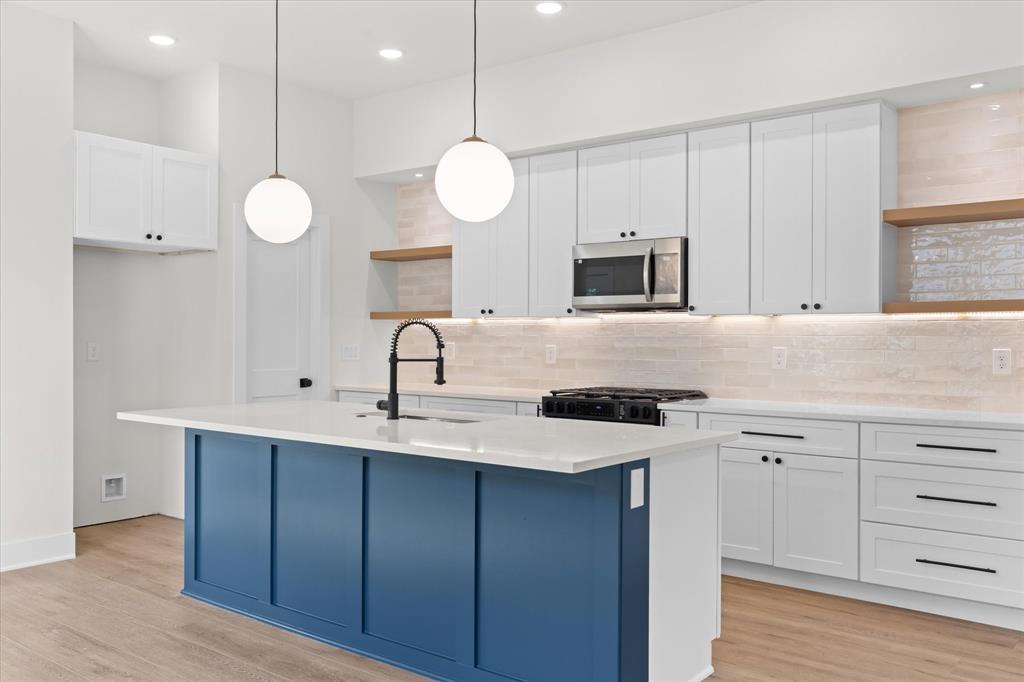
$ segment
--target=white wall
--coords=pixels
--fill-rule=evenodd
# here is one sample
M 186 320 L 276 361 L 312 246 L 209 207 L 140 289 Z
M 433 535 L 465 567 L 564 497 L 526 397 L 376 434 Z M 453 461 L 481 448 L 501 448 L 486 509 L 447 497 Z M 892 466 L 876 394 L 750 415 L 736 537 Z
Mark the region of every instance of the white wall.
M 160 83 L 155 80 L 111 68 L 76 61 L 74 65 L 74 125 L 76 129 L 153 144 L 161 144 Z
M 746 114 L 857 96 L 912 85 L 1024 65 L 1024 2 L 958 1 L 918 2 L 763 2 L 482 71 L 479 76 L 479 134 L 508 152 L 516 154 L 601 139 L 698 124 Z M 471 128 L 469 75 L 356 101 L 355 106 L 355 175 L 362 178 L 435 165 L 446 148 L 466 136 Z M 480 51 L 487 50 L 487 36 L 481 36 Z
M 73 43 L 72 24 L 12 3 L 0 3 L 0 257 L 0 505 L 0 569 L 73 557 L 72 506 L 73 467 L 72 268 L 72 193 Z

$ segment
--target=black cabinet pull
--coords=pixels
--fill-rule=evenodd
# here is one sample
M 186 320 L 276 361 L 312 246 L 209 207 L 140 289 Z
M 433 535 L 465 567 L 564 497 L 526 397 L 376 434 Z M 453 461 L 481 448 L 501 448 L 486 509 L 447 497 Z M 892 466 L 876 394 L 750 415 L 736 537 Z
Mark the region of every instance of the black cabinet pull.
M 691 305 L 689 306 L 688 307 L 688 311 L 693 312 L 691 311 L 695 311 L 695 306 Z
M 159 234 L 155 236 L 158 241 L 162 240 L 162 236 L 163 235 Z
M 620 236 L 621 238 L 625 238 L 626 237 L 626 233 L 624 232 L 620 232 Z
M 802 310 L 806 310 L 808 309 L 808 305 L 806 303 L 802 303 L 800 307 Z
M 570 306 L 570 308 L 567 308 L 566 311 L 569 315 L 570 314 L 574 311 L 573 310 Z
M 488 309 L 487 312 L 488 314 L 492 314 L 494 313 L 493 309 Z
M 481 309 L 480 312 L 482 314 L 486 314 L 486 309 Z
M 152 239 L 153 235 L 151 233 L 147 233 L 145 236 L 146 239 Z
M 765 432 L 749 431 L 744 430 L 739 433 L 745 435 L 762 436 L 793 439 L 803 439 L 806 437 L 802 435 L 781 434 Z
M 774 461 L 775 461 L 776 464 L 782 464 L 783 460 L 782 461 L 781 457 L 776 457 Z
M 307 388 L 311 387 L 313 382 L 310 378 L 303 377 L 299 379 L 299 388 Z
M 941 501 L 958 503 L 982 506 L 997 507 L 997 502 L 978 501 L 929 495 L 919 494 L 915 498 L 926 500 Z
M 769 458 L 767 455 L 762 455 L 761 460 L 763 462 L 768 462 Z
M 995 569 L 978 567 L 966 565 L 919 558 L 914 560 L 919 563 L 949 567 L 995 574 L 998 572 Z
M 541 405 L 539 404 L 537 405 L 536 406 L 536 416 L 539 417 L 541 416 Z
M 634 231 L 630 231 L 629 234 L 630 237 L 634 237 L 636 236 L 636 232 Z
M 972 452 L 997 453 L 997 449 L 987 448 L 982 448 L 962 446 L 941 445 L 933 444 L 917 443 L 915 447 L 930 449 L 940 449 Z
M 816 303 L 812 305 L 815 310 L 820 310 L 822 306 L 821 305 L 820 303 Z

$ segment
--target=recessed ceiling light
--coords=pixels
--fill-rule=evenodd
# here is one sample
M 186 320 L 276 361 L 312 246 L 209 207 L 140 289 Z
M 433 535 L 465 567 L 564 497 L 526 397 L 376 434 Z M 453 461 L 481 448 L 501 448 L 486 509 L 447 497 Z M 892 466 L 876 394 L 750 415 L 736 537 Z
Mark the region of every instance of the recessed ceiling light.
M 974 89 L 979 89 L 985 87 L 986 83 L 982 82 L 977 82 L 970 84 L 969 88 Z
M 418 178 L 422 178 L 423 177 L 423 173 L 416 173 L 415 172 L 414 177 Z
M 380 56 L 386 59 L 393 60 L 401 58 L 403 56 L 403 52 L 399 49 L 391 48 L 380 49 L 379 54 Z
M 1001 105 L 997 103 L 998 104 L 991 104 L 989 108 L 993 111 L 998 111 L 1001 107 Z
M 152 44 L 163 47 L 168 47 L 175 44 L 175 38 L 165 35 L 154 34 L 149 36 L 148 39 Z
M 549 15 L 560 13 L 565 8 L 562 2 L 552 2 L 538 2 L 535 7 L 536 11 L 542 14 Z

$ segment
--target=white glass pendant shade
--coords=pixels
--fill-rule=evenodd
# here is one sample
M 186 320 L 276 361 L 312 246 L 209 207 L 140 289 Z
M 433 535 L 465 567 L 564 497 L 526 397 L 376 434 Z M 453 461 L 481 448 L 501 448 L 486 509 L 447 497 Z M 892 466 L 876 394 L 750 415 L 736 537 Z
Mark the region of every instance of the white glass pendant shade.
M 514 188 L 514 174 L 510 161 L 501 150 L 479 138 L 471 137 L 450 148 L 439 161 L 435 175 L 435 187 L 438 198 L 446 210 L 458 220 L 475 223 L 490 220 L 503 211 L 511 199 Z
M 244 204 L 244 213 L 246 221 L 251 230 L 263 240 L 274 243 L 287 243 L 299 238 L 309 227 L 312 216 L 311 200 L 301 186 L 281 175 L 275 174 L 261 181 L 249 191 Z

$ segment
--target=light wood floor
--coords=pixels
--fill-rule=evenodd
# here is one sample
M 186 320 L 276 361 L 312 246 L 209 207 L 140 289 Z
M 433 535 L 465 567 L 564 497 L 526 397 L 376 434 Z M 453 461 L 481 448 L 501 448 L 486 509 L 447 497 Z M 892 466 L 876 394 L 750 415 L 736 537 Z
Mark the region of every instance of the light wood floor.
M 77 529 L 78 559 L 0 574 L 0 681 L 15 682 L 34 680 L 340 680 L 363 682 L 423 679 L 379 663 L 179 595 L 181 583 L 182 525 L 178 520 L 158 516 Z M 1024 634 L 1006 630 L 729 577 L 724 582 L 723 637 L 714 646 L 716 680 L 1021 680 L 1024 675 Z

